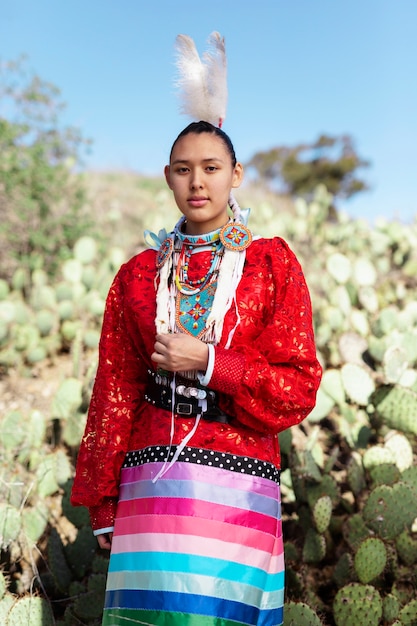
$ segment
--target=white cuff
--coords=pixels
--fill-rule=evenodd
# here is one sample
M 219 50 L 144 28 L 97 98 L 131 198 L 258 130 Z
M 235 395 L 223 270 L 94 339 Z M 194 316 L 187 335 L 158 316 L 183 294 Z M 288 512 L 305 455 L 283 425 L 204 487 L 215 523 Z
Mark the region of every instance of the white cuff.
M 208 386 L 212 376 L 214 368 L 215 362 L 215 350 L 213 344 L 207 344 L 208 350 L 208 361 L 207 368 L 205 374 L 201 372 L 198 373 L 198 377 L 200 384 L 204 386 Z
M 114 527 L 109 527 L 105 528 L 99 529 L 93 531 L 93 535 L 95 536 L 108 533 L 114 532 Z

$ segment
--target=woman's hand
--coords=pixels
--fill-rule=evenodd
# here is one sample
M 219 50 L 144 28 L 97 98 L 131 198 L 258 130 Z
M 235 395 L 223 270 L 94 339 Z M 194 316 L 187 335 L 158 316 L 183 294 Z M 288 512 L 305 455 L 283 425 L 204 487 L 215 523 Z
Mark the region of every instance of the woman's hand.
M 206 371 L 208 362 L 208 349 L 207 344 L 190 335 L 181 333 L 173 334 L 157 334 L 154 347 L 154 351 L 151 357 L 154 362 L 163 369 L 173 372 L 195 370 Z
M 111 548 L 113 532 L 109 533 L 105 533 L 98 535 L 97 536 L 97 540 L 100 548 L 110 550 Z

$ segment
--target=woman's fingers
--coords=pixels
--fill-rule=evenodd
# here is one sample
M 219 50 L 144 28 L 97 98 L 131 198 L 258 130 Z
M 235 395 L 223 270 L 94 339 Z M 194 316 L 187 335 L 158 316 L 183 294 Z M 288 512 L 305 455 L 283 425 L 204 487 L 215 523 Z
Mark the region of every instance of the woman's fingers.
M 110 550 L 111 548 L 112 539 L 113 533 L 104 533 L 97 536 L 97 540 L 100 548 Z
M 152 356 L 152 360 L 165 369 L 169 371 L 184 371 L 194 369 L 205 369 L 207 365 L 208 351 L 207 345 L 203 342 L 196 338 L 182 333 L 157 335 Z

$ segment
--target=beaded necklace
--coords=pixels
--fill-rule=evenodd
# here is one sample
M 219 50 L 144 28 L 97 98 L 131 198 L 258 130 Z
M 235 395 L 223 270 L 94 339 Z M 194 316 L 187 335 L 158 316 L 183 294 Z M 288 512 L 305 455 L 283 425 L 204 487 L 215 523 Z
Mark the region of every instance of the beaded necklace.
M 177 261 L 175 265 L 175 283 L 179 292 L 188 296 L 197 294 L 216 279 L 218 274 L 224 250 L 218 231 L 196 236 L 187 235 L 179 231 L 176 239 L 179 249 L 174 251 L 178 254 Z M 191 279 L 188 273 L 190 260 L 193 254 L 206 251 L 210 249 L 210 266 L 205 275 L 197 279 Z
M 191 333 L 209 343 L 217 344 L 221 337 L 224 318 L 228 310 L 234 305 L 237 319 L 236 325 L 229 333 L 225 346 L 228 348 L 240 319 L 235 298 L 236 290 L 241 278 L 245 262 L 246 250 L 252 240 L 252 236 L 246 225 L 250 209 L 242 211 L 232 196 L 229 203 L 235 217 L 219 230 L 198 237 L 184 234 L 185 217 L 182 216 L 171 233 L 160 231 L 158 236 L 148 231 L 144 232 L 157 244 L 156 268 L 158 281 L 155 324 L 158 333 L 177 332 L 181 299 L 187 298 L 190 312 L 194 299 L 196 304 L 195 313 L 202 312 L 200 306 L 209 310 L 203 326 L 203 318 L 199 315 L 199 329 L 193 328 Z M 197 281 L 189 282 L 187 265 L 185 277 L 181 268 L 180 257 L 183 246 L 191 245 L 201 251 L 205 245 L 209 251 L 215 242 L 221 253 L 210 258 L 210 268 L 203 278 L 204 283 L 197 285 Z M 217 245 L 217 237 L 220 241 Z

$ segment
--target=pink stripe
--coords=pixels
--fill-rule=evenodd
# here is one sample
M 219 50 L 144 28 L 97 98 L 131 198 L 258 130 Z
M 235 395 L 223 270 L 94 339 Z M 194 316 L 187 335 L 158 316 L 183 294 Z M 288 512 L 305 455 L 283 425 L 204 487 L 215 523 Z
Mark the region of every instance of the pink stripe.
M 276 499 L 279 486 L 273 481 L 269 479 L 250 475 L 210 466 L 210 471 L 207 473 L 207 466 L 186 462 L 177 461 L 160 480 L 190 480 L 213 484 L 246 491 L 250 491 Z M 154 462 L 131 468 L 124 468 L 122 471 L 122 484 L 146 480 L 152 480 L 157 474 L 164 464 L 160 462 Z
M 271 534 L 243 526 L 238 526 L 221 521 L 200 519 L 197 524 L 194 518 L 181 517 L 181 533 L 188 536 L 196 536 L 202 538 L 220 538 L 227 542 L 233 543 L 275 554 L 281 542 L 275 540 L 275 532 L 278 531 L 278 537 L 281 533 L 281 521 Z M 140 515 L 116 519 L 115 536 L 144 533 L 175 534 L 179 529 L 179 521 L 176 516 L 168 515 Z
M 278 542 L 281 543 L 280 553 L 275 556 L 274 556 L 270 559 L 269 572 L 270 573 L 277 573 L 283 571 L 285 568 L 284 555 L 283 546 L 282 542 Z
M 212 503 L 195 499 L 169 498 L 144 498 L 126 501 L 119 501 L 117 511 L 117 517 L 130 517 L 136 515 L 147 515 L 151 514 L 162 515 L 177 515 L 198 518 L 209 519 L 215 519 L 233 524 L 246 526 L 250 528 L 254 528 L 275 535 L 277 524 L 277 519 L 273 517 L 258 513 L 224 505 Z M 198 524 L 202 521 L 198 519 Z
M 220 539 L 206 539 L 202 542 L 200 537 L 184 535 L 150 533 L 146 534 L 123 535 L 113 538 L 112 553 L 137 552 L 161 552 L 173 554 L 177 553 L 216 558 L 262 569 L 271 573 L 282 571 L 282 557 L 279 562 L 274 556 L 271 560 L 271 553 L 253 548 L 243 550 L 241 545 L 236 543 L 228 543 Z

